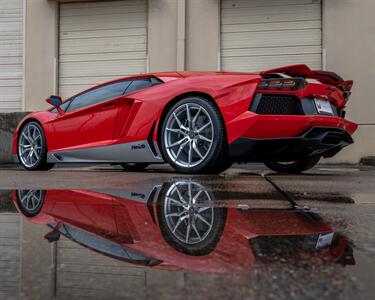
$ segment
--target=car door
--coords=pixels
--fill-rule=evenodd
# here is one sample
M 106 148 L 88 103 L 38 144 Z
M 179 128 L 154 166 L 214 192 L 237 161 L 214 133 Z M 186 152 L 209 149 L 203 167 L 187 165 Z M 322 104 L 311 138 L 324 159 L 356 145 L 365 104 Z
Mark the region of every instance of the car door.
M 132 81 L 124 80 L 107 84 L 90 90 L 80 94 L 69 100 L 69 103 L 65 109 L 65 114 L 61 115 L 57 114 L 55 119 L 51 122 L 52 129 L 51 137 L 48 142 L 49 151 L 54 151 L 66 149 L 86 148 L 98 146 L 103 146 L 111 143 L 121 100 L 126 90 Z

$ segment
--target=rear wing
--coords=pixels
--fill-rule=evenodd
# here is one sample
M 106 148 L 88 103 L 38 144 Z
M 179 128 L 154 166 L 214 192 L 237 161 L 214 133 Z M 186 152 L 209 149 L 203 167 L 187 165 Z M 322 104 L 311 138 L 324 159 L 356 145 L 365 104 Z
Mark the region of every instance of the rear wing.
M 299 77 L 315 79 L 322 83 L 327 84 L 334 86 L 338 88 L 344 92 L 350 92 L 353 85 L 353 80 L 345 80 L 335 73 L 333 72 L 311 70 L 307 65 L 303 64 L 297 64 L 299 65 L 294 65 L 277 68 L 264 71 L 260 72 L 259 75 L 265 75 L 275 73 L 282 73 L 292 77 Z

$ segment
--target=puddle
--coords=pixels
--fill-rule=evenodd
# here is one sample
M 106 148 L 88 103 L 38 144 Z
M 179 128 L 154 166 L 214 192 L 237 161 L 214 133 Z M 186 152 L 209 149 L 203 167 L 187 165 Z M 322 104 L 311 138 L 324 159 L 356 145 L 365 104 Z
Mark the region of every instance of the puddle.
M 232 288 L 237 289 L 231 294 L 242 298 L 258 289 L 275 290 L 278 284 L 285 284 L 296 275 L 306 287 L 313 283 L 320 287 L 312 293 L 318 297 L 343 292 L 330 281 L 345 283 L 347 289 L 354 291 L 355 282 L 348 276 L 348 269 L 356 265 L 356 247 L 343 231 L 338 231 L 316 211 L 307 207 L 299 206 L 275 193 L 258 193 L 244 190 L 230 192 L 230 187 L 218 189 L 217 184 L 201 182 L 190 178 L 156 183 L 151 182 L 137 183 L 121 189 L 63 190 L 16 190 L 0 192 L 1 209 L 0 222 L 3 226 L 0 239 L 0 250 L 3 254 L 0 268 L 7 271 L 9 281 L 0 282 L 0 292 L 17 298 L 20 294 L 29 293 L 31 299 L 44 295 L 46 299 L 50 297 L 73 299 L 83 297 L 103 299 L 121 297 L 150 299 L 158 295 L 164 299 L 190 299 L 185 289 L 201 291 L 201 297 L 195 298 L 225 297 Z M 339 202 L 345 205 L 353 205 L 351 200 L 344 196 L 332 194 L 327 201 Z M 252 280 L 258 283 L 256 288 L 248 283 Z M 182 290 L 170 291 L 169 287 L 177 287 Z M 264 286 L 265 282 L 271 282 L 271 287 Z M 309 275 L 316 279 L 309 282 Z

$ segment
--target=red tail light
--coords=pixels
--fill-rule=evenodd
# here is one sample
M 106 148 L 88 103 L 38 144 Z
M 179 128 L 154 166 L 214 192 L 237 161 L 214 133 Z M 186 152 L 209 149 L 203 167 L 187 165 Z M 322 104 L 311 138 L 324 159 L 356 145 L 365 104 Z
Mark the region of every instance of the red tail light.
M 352 88 L 353 84 L 353 80 L 346 80 L 348 81 L 344 81 L 337 85 L 337 89 L 338 88 L 343 91 L 346 92 L 350 92 Z
M 305 79 L 301 78 L 278 78 L 276 79 L 265 79 L 261 80 L 257 88 L 259 90 L 294 90 L 303 89 L 306 85 L 307 83 Z

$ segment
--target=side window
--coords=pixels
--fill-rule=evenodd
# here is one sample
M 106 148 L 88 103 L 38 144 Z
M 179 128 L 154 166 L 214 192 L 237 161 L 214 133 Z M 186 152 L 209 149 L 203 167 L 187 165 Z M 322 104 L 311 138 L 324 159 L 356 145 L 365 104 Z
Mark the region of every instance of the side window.
M 126 91 L 126 95 L 127 94 L 134 92 L 139 91 L 141 90 L 152 86 L 151 80 L 149 78 L 145 78 L 143 79 L 137 79 L 133 81 L 132 82 Z
M 75 110 L 83 107 L 99 103 L 123 95 L 126 89 L 128 88 L 131 81 L 122 81 L 113 83 L 100 87 L 77 96 L 72 101 L 71 105 L 69 105 L 68 110 L 69 111 Z

